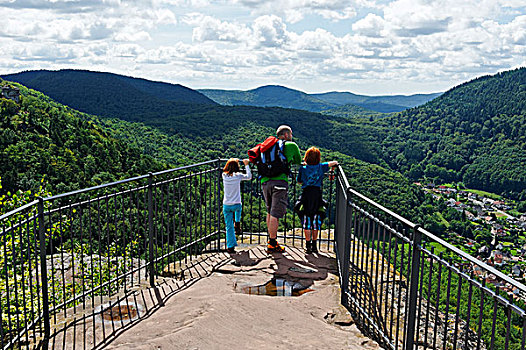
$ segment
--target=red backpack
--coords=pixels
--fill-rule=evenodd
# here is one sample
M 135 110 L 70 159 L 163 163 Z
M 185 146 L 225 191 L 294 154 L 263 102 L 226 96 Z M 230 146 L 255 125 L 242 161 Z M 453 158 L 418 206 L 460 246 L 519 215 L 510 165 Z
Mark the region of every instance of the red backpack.
M 278 139 L 275 136 L 271 136 L 261 143 L 258 144 L 252 148 L 248 150 L 249 161 L 254 164 L 256 164 L 259 159 L 260 161 L 261 157 L 261 153 L 264 153 L 277 143 Z
M 275 136 L 268 137 L 264 142 L 257 145 L 248 151 L 249 161 L 257 165 L 258 172 L 261 177 L 275 177 L 281 174 L 290 175 L 290 169 L 287 160 L 283 152 L 285 141 L 278 140 Z

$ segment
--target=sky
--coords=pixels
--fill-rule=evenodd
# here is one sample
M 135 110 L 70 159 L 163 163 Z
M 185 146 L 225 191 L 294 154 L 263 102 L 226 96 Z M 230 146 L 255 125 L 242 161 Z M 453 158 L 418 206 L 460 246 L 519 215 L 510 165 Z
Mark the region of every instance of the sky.
M 193 89 L 205 88 L 247 90 L 264 85 L 280 85 L 310 93 L 341 91 L 370 95 L 407 94 L 441 92 L 477 77 L 526 66 L 526 0 L 217 0 L 85 0 L 0 0 L 0 74 L 41 69 L 84 69 L 109 72 L 159 81 L 181 84 Z

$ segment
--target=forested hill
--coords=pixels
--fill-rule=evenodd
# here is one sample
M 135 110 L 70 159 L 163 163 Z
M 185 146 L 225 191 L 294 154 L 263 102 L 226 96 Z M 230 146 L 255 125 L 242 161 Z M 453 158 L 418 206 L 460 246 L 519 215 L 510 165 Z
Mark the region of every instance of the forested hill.
M 455 87 L 438 98 L 419 107 L 408 110 L 394 117 L 377 120 L 375 125 L 392 131 L 382 136 L 384 146 L 390 156 L 384 158 L 393 168 L 401 171 L 413 178 L 427 177 L 448 181 L 462 181 L 468 186 L 499 193 L 508 193 L 526 200 L 526 67 L 489 76 L 482 77 Z
M 41 92 L 59 102 L 83 112 L 108 117 L 116 117 L 131 121 L 141 121 L 145 118 L 149 118 L 152 114 L 169 112 L 173 114 L 183 114 L 217 104 L 200 93 L 180 85 L 156 82 L 109 73 L 75 70 L 66 70 L 52 71 L 42 70 L 40 71 L 29 71 L 2 76 L 5 80 L 14 81 Z
M 145 119 L 143 123 L 132 123 L 120 119 L 102 118 L 82 113 L 55 102 L 43 94 L 7 81 L 21 89 L 22 99 L 20 104 L 0 97 L 0 173 L 2 177 L 3 191 L 34 190 L 44 176 L 54 194 L 162 169 L 211 159 L 235 157 L 245 157 L 248 149 L 275 132 L 275 127 L 284 122 L 291 124 L 294 130 L 295 140 L 303 151 L 313 145 L 321 147 L 324 160 L 337 159 L 343 165 L 354 187 L 392 209 L 409 216 L 413 215 L 421 203 L 421 193 L 399 174 L 376 165 L 369 164 L 351 157 L 352 152 L 378 161 L 377 151 L 370 147 L 361 127 L 336 118 L 308 112 L 278 108 L 237 107 L 213 106 L 207 111 L 167 117 L 159 115 L 155 118 Z
M 83 116 L 83 114 L 57 103 L 40 93 L 12 83 L 19 88 L 22 96 L 20 103 L 0 97 L 0 173 L 3 191 L 35 190 L 43 179 L 50 185 L 49 189 L 54 193 L 59 193 L 112 181 L 166 168 L 166 163 L 143 154 L 138 148 L 129 146 L 126 141 L 117 140 L 102 128 Z M 6 85 L 0 78 L 0 85 Z

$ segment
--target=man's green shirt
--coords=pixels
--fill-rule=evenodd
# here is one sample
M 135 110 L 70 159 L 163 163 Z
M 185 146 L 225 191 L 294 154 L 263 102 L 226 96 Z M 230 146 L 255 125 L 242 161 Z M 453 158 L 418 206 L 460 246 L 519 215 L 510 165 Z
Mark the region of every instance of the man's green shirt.
M 291 141 L 287 141 L 284 146 L 283 152 L 288 162 L 289 166 L 293 164 L 301 164 L 301 156 L 299 148 L 296 143 Z M 261 184 L 269 180 L 281 180 L 288 181 L 288 177 L 285 173 L 275 177 L 268 178 L 270 177 L 261 177 Z

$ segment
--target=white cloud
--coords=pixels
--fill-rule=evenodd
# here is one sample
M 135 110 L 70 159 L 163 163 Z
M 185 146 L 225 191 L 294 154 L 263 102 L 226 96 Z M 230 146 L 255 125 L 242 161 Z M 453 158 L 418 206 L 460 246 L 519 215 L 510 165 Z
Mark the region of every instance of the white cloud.
M 254 14 L 258 15 L 265 14 L 274 14 L 285 18 L 287 22 L 294 23 L 301 21 L 307 15 L 311 14 L 318 15 L 326 19 L 337 21 L 351 18 L 356 15 L 356 6 L 354 1 L 346 0 L 317 0 L 313 1 L 307 0 L 289 0 L 285 1 L 281 0 L 259 1 L 251 0 L 232 0 L 236 4 L 240 4 L 252 9 Z
M 251 30 L 243 25 L 221 21 L 212 17 L 196 15 L 194 18 L 189 18 L 185 21 L 189 24 L 194 23 L 198 25 L 193 29 L 193 40 L 197 42 L 210 41 L 242 42 L 247 40 L 247 39 L 251 34 Z
M 358 34 L 371 37 L 380 37 L 385 35 L 384 30 L 386 25 L 386 21 L 381 17 L 375 14 L 369 13 L 366 17 L 356 22 L 352 26 L 352 30 Z
M 52 1 L 36 0 L 0 1 L 0 66 L 11 72 L 28 69 L 76 67 L 121 73 L 159 80 L 167 80 L 195 87 L 204 87 L 208 84 L 241 89 L 265 84 L 282 84 L 313 91 L 323 88 L 344 90 L 356 85 L 373 89 L 401 88 L 398 93 L 435 91 L 446 88 L 474 76 L 492 73 L 525 64 L 526 48 L 526 9 L 523 1 L 511 0 L 347 0 L 222 0 L 218 1 L 200 0 L 56 0 Z
M 267 47 L 275 47 L 280 46 L 284 44 L 288 41 L 288 35 L 286 27 L 281 18 L 274 15 L 267 15 L 256 18 L 253 25 L 253 34 L 255 39 L 259 45 Z

